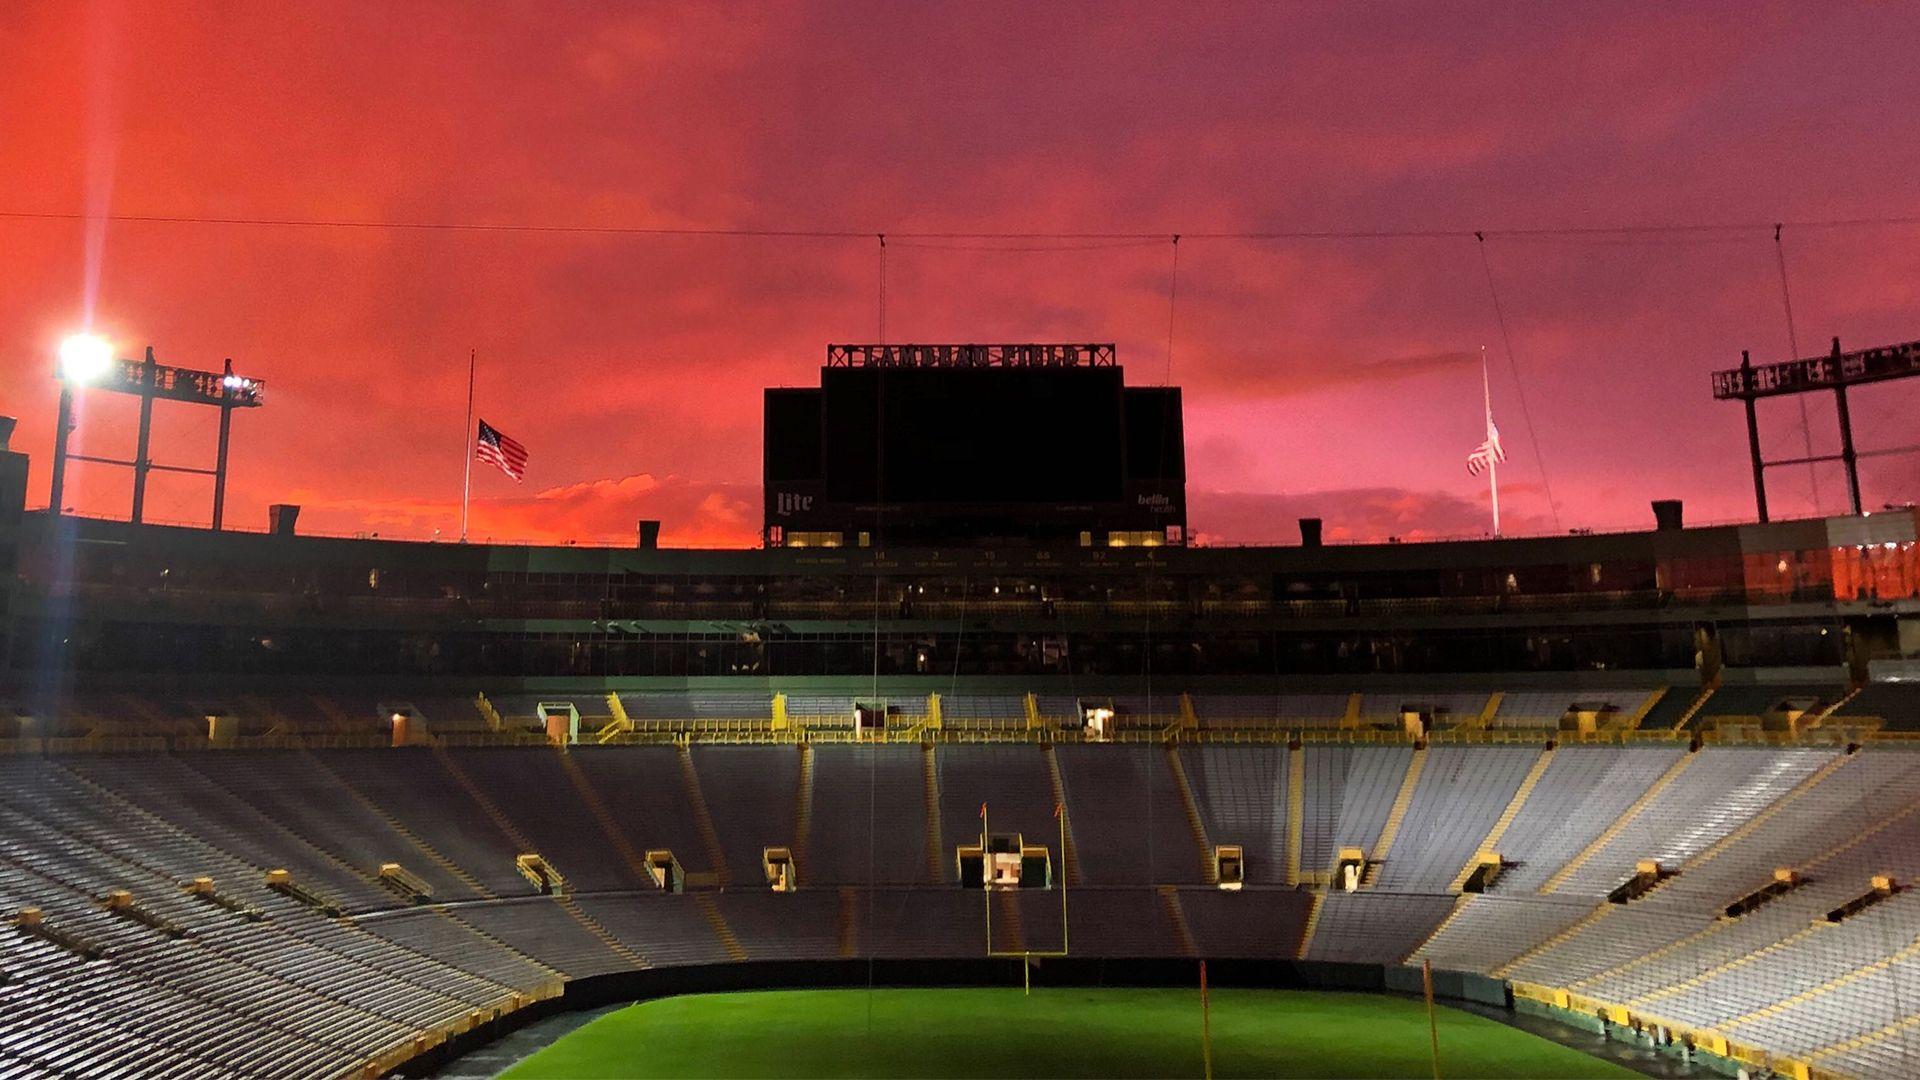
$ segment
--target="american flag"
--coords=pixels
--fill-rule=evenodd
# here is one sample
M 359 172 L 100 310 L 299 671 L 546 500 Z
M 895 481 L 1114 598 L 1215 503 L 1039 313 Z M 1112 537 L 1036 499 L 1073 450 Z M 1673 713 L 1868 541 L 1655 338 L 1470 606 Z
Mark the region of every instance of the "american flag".
M 1467 467 L 1470 474 L 1476 476 L 1489 469 L 1492 465 L 1505 461 L 1505 456 L 1498 431 L 1489 413 L 1486 423 L 1487 438 L 1467 456 Z
M 528 454 L 524 446 L 481 420 L 478 426 L 474 455 L 477 460 L 491 463 L 517 482 L 523 480 L 528 459 Z

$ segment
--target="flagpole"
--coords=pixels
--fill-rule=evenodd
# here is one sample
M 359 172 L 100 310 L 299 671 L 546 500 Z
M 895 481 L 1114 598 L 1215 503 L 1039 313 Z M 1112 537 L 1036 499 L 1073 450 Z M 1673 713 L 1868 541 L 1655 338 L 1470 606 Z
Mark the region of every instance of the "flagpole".
M 474 425 L 474 394 L 475 370 L 477 363 L 477 349 L 470 351 L 469 376 L 465 428 L 463 433 L 464 467 L 461 513 L 460 542 L 464 545 L 468 538 L 468 513 L 471 483 L 471 474 L 474 455 L 473 437 Z
M 1487 467 L 1490 489 L 1492 521 L 1492 536 L 1500 537 L 1499 506 L 1497 480 L 1497 454 L 1488 454 Z M 1485 417 L 1489 431 L 1492 430 L 1490 383 L 1486 347 L 1482 345 L 1483 375 L 1483 397 Z

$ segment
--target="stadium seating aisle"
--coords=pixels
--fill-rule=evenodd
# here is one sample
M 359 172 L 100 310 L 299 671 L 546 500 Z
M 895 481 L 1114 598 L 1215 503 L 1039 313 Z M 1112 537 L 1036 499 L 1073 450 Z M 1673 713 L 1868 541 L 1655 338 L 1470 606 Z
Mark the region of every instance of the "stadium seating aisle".
M 636 966 L 574 916 L 558 900 L 545 897 L 534 897 L 463 906 L 453 911 L 457 920 L 490 938 L 505 943 L 517 952 L 533 957 L 571 979 L 626 970 Z
M 240 751 L 229 754 L 202 754 L 186 761 L 191 768 L 277 822 L 294 825 L 303 838 L 336 859 L 364 872 L 377 874 L 380 867 L 393 862 L 425 882 L 438 900 L 476 899 L 483 895 L 472 882 L 426 854 L 389 819 L 382 817 L 372 805 L 361 801 L 310 754 L 291 755 L 272 751 Z M 329 808 L 326 814 L 309 813 L 316 805 Z M 263 755 L 271 755 L 270 763 L 263 761 Z
M 1482 747 L 1437 747 L 1430 750 L 1389 857 L 1383 863 L 1374 884 L 1376 888 L 1410 892 L 1442 892 L 1472 858 L 1542 752 L 1535 748 Z
M 505 897 L 527 895 L 536 891 L 513 865 L 518 852 L 510 840 L 488 825 L 484 814 L 430 750 L 412 747 L 398 750 L 339 750 L 316 755 L 344 784 L 374 804 L 410 835 L 460 869 L 486 895 Z
M 1622 828 L 1610 836 L 1550 890 L 1561 894 L 1603 896 L 1629 874 L 1640 859 L 1653 859 L 1668 867 L 1677 867 L 1724 836 L 1805 779 L 1834 756 L 1835 751 L 1822 749 L 1707 748 L 1697 751 L 1676 780 L 1662 788 Z
M 655 849 L 669 850 L 689 874 L 715 874 L 719 869 L 696 822 L 679 750 L 666 746 L 635 746 L 631 747 L 580 748 L 570 755 L 575 765 L 597 794 L 608 815 L 624 832 L 633 847 L 642 852 Z M 570 791 L 542 791 L 541 797 L 573 802 Z M 734 869 L 738 872 L 757 872 L 755 865 Z M 583 823 L 588 820 L 586 807 L 579 807 Z M 526 751 L 504 750 L 509 755 Z
M 28 953 L 22 985 L 51 1009 L 71 997 L 99 1007 L 99 1015 L 133 1026 L 191 1058 L 204 1053 L 207 1060 L 260 1068 L 284 1054 L 317 1065 L 328 1056 L 370 1058 L 411 1033 L 409 1028 L 364 1003 L 352 1004 L 307 985 L 300 976 L 322 977 L 333 973 L 305 966 L 303 957 L 248 951 L 246 961 L 201 941 L 173 939 L 99 909 L 86 894 L 13 869 L 0 871 L 0 906 L 40 908 L 48 925 L 101 951 L 104 959 L 73 964 L 76 954 L 55 944 Z M 165 1026 L 206 1013 L 207 1023 L 188 1032 Z M 8 928 L 9 945 L 37 942 L 23 927 Z M 157 1008 L 154 987 L 167 988 L 157 996 L 177 999 L 170 1008 Z M 218 1022 L 228 1013 L 236 1020 L 229 1031 Z M 279 1031 L 283 1024 L 305 1038 Z M 297 1045 L 311 1040 L 318 1048 Z
M 1178 749 L 1207 834 L 1213 845 L 1233 844 L 1241 847 L 1248 884 L 1276 885 L 1287 884 L 1289 750 L 1283 745 L 1255 745 L 1237 746 L 1183 746 Z
M 499 748 L 455 748 L 442 751 L 442 762 L 459 774 L 455 782 L 478 790 L 468 794 L 477 805 L 484 799 L 479 818 L 468 826 L 479 830 L 490 826 L 505 836 L 517 853 L 537 853 L 578 891 L 652 888 L 651 879 L 619 857 L 608 858 L 612 848 L 610 837 L 600 826 L 578 784 L 585 784 L 597 800 L 597 790 L 572 763 L 587 756 L 586 752 L 569 756 L 554 752 L 530 752 Z M 505 829 L 492 822 L 496 814 L 505 820 Z
M 1558 748 L 1543 777 L 1504 833 L 1499 853 L 1508 864 L 1497 889 L 1506 894 L 1534 891 L 1568 861 L 1602 835 L 1643 793 L 1685 753 L 1684 747 L 1620 748 L 1572 745 Z
M 929 854 L 937 867 L 951 867 L 952 850 L 929 852 L 922 752 L 920 747 L 895 745 L 873 746 L 821 745 L 813 748 L 814 776 L 808 848 L 799 871 L 804 888 L 805 884 L 836 885 L 869 881 L 883 885 L 931 884 L 937 879 L 929 876 Z
M 767 847 L 791 847 L 796 843 L 797 805 L 800 753 L 794 746 L 694 747 L 692 756 L 716 834 L 735 883 L 753 886 L 763 884 L 762 855 Z
M 1185 817 L 1183 799 L 1163 750 L 1155 745 L 1065 745 L 1055 749 L 1071 823 L 1086 821 L 1090 827 L 1073 829 L 1075 856 L 1081 882 L 1091 885 L 1140 883 L 1203 884 L 1203 857 Z M 1044 835 L 1027 837 L 1029 843 L 1047 841 Z
M 1435 929 L 1431 936 L 1407 958 L 1410 963 L 1431 959 L 1436 967 L 1448 970 L 1485 972 L 1494 970 L 1593 912 L 1591 901 L 1493 895 L 1463 896 L 1455 901 L 1454 909 Z
M 1313 934 L 1304 954 L 1306 959 L 1368 963 L 1395 963 L 1412 951 L 1452 912 L 1453 897 L 1442 895 L 1422 895 L 1363 892 L 1347 893 L 1337 890 L 1325 894 Z
M 405 908 L 360 919 L 356 925 L 368 932 L 421 955 L 445 959 L 462 970 L 518 992 L 532 994 L 563 977 L 554 967 L 478 930 L 460 917 L 458 908 Z
M 221 788 L 192 769 L 184 759 L 166 755 L 130 756 L 77 756 L 66 761 L 64 766 L 84 781 L 111 792 L 155 817 L 195 834 L 256 866 L 288 868 L 302 882 L 355 911 L 385 906 L 391 897 L 363 876 L 300 837 L 288 824 Z
M 1329 875 L 1339 849 L 1356 846 L 1371 854 L 1390 812 L 1399 787 L 1413 759 L 1413 750 L 1400 747 L 1371 748 L 1310 745 L 1304 747 L 1304 776 L 1301 868 L 1303 875 Z

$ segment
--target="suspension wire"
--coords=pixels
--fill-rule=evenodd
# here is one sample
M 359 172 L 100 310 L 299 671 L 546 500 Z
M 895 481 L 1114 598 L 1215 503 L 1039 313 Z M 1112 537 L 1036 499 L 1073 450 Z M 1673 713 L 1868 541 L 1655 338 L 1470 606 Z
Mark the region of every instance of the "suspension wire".
M 1177 308 L 1180 241 L 1181 234 L 1171 234 L 1168 288 L 1168 305 L 1165 365 L 1162 384 L 1163 406 L 1160 472 L 1165 474 L 1170 456 L 1169 448 L 1172 413 L 1171 394 Z M 1157 563 L 1154 547 L 1145 547 L 1144 552 L 1147 559 L 1145 608 L 1143 630 L 1143 663 L 1147 720 L 1154 724 L 1154 691 L 1153 672 L 1154 654 L 1153 617 L 1157 594 Z M 1146 791 L 1146 819 L 1145 836 L 1149 877 L 1153 875 L 1155 866 L 1154 791 L 1154 757 L 1149 751 L 1143 767 Z
M 1172 250 L 1168 289 L 1168 323 L 1165 362 L 1166 371 L 1163 380 L 1163 386 L 1170 386 L 1175 337 L 1177 292 L 1178 283 L 1180 234 L 1174 234 L 1171 239 Z
M 880 697 L 879 685 L 882 632 L 881 628 L 882 576 L 877 546 L 869 549 L 873 572 L 871 705 L 880 705 L 880 731 L 885 732 L 888 711 Z M 884 508 L 884 386 L 885 370 L 883 366 L 875 373 L 876 387 L 875 444 L 876 488 L 872 543 L 885 543 L 882 530 Z M 868 915 L 866 933 L 872 936 L 874 929 L 877 830 L 877 771 L 878 749 L 868 752 L 869 773 L 868 870 L 866 886 Z M 879 344 L 886 344 L 887 290 L 887 239 L 885 233 L 878 233 L 878 283 L 877 334 Z M 867 991 L 866 995 L 867 1037 L 872 1040 L 875 984 L 875 958 L 871 944 L 867 950 Z
M 855 240 L 875 236 L 872 230 L 790 227 L 660 226 L 440 220 L 317 218 L 145 213 L 109 213 L 0 209 L 0 220 L 95 222 L 250 227 L 605 235 L 613 236 Z M 1325 229 L 1188 231 L 1187 240 L 1255 242 L 1305 240 L 1523 238 L 1547 237 L 1706 236 L 1754 232 L 1779 225 L 1805 230 L 1876 228 L 1920 225 L 1920 215 L 1887 215 L 1850 218 L 1785 220 L 1780 222 L 1696 222 L 1495 228 Z M 896 233 L 899 238 L 927 240 L 1092 241 L 1161 241 L 1166 232 L 1112 230 L 1094 231 L 923 230 Z
M 925 250 L 1004 253 L 1078 253 L 1152 247 L 1158 247 L 1159 239 L 1081 240 L 1065 238 L 1050 242 L 1022 242 L 1018 240 L 999 243 L 956 241 L 896 241 L 895 246 Z
M 1520 405 L 1542 482 L 1543 489 L 1556 532 L 1562 528 L 1556 500 L 1553 495 L 1541 445 L 1533 421 L 1511 341 L 1510 331 L 1495 281 L 1486 247 L 1485 234 L 1476 232 L 1475 237 L 1500 335 L 1515 385 L 1517 399 Z
M 1777 222 L 1772 231 L 1783 306 L 1792 359 L 1801 359 L 1801 353 L 1798 344 L 1782 238 L 1783 225 Z M 1810 460 L 1814 455 L 1813 442 L 1811 438 L 1809 410 L 1805 394 L 1794 395 L 1798 410 L 1805 454 Z M 1808 480 L 1817 514 L 1825 516 L 1823 500 L 1816 463 L 1809 461 L 1807 465 Z

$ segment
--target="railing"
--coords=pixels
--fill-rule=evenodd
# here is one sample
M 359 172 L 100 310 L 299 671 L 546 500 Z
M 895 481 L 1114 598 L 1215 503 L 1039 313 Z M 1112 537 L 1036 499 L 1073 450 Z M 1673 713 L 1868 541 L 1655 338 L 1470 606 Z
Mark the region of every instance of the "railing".
M 53 593 L 127 611 L 301 617 L 350 615 L 431 618 L 697 621 L 715 619 L 857 621 L 910 619 L 952 621 L 967 618 L 1025 618 L 1045 621 L 1119 618 L 1310 619 L 1367 619 L 1628 610 L 1834 602 L 1831 585 L 1798 588 L 1755 586 L 1443 596 L 1330 598 L 1240 597 L 1050 599 L 1036 596 L 928 597 L 894 591 L 880 597 L 753 599 L 688 595 L 676 597 L 515 595 L 510 586 L 474 596 L 299 592 L 188 586 L 133 585 L 82 580 L 60 586 Z
M 768 718 L 655 719 L 634 721 L 634 728 L 599 738 L 587 733 L 580 745 L 721 745 L 880 744 L 1020 744 L 1079 743 L 1237 745 L 1365 745 L 1538 746 L 1550 741 L 1564 745 L 1627 746 L 1682 746 L 1695 739 L 1708 746 L 1809 747 L 1869 746 L 1920 751 L 1920 731 L 1884 731 L 1877 720 L 1847 718 L 1797 730 L 1768 730 L 1756 723 L 1725 724 L 1707 731 L 1603 729 L 1595 730 L 1441 728 L 1419 738 L 1399 727 L 1304 726 L 1282 722 L 1231 727 L 1188 727 L 1172 716 L 1151 718 L 1097 737 L 1053 721 L 1039 727 L 955 725 L 932 728 L 924 717 L 908 717 L 888 729 L 860 731 L 849 725 L 774 727 Z M 0 755 L 115 753 L 195 753 L 232 749 L 324 750 L 386 748 L 392 741 L 385 732 L 276 731 L 268 734 L 237 736 L 214 744 L 204 735 L 98 735 L 0 739 Z M 513 726 L 500 730 L 450 730 L 426 733 L 419 743 L 449 747 L 541 747 L 554 745 L 543 731 Z
M 1718 1057 L 1773 1071 L 1782 1076 L 1804 1078 L 1822 1075 L 1803 1059 L 1732 1041 L 1721 1031 L 1675 1021 L 1626 1005 L 1573 993 L 1564 989 L 1514 980 L 1509 984 L 1515 997 L 1591 1018 L 1599 1018 L 1610 1024 L 1640 1028 L 1664 1028 L 1678 1041 L 1685 1041 Z

